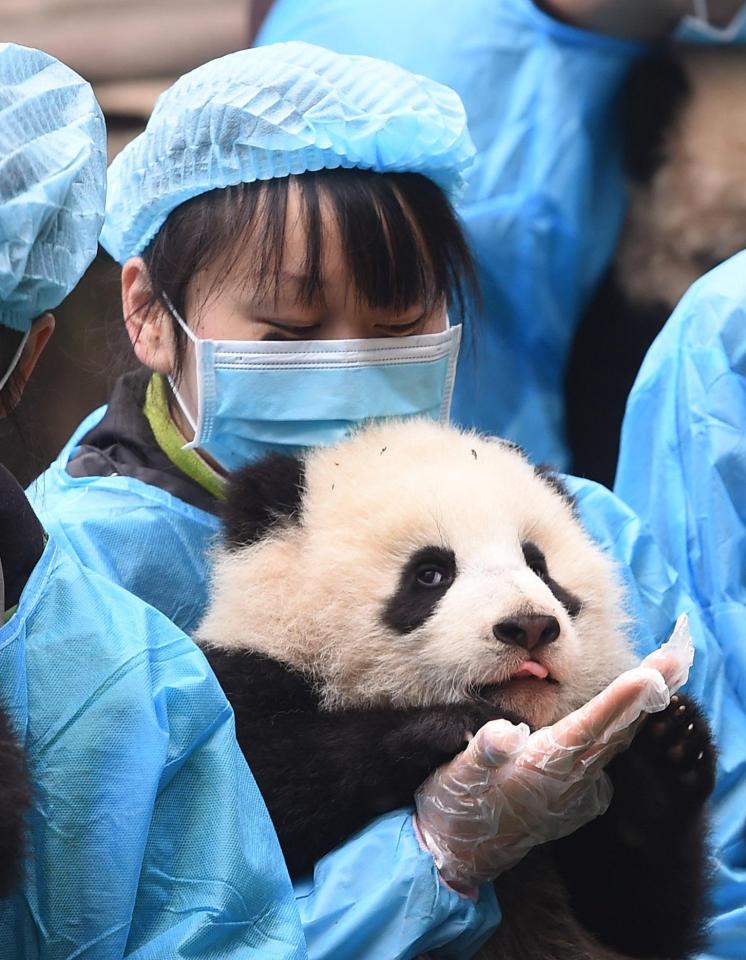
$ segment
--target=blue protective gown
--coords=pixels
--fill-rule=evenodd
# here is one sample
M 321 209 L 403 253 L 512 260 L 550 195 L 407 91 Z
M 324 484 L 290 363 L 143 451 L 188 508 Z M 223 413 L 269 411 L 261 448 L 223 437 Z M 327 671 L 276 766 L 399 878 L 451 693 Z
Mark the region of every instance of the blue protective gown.
M 236 743 L 233 714 L 200 650 L 163 616 L 111 582 L 85 568 L 51 539 L 24 589 L 16 612 L 0 629 L 0 697 L 24 746 L 33 788 L 27 857 L 21 889 L 0 905 L 0 956 L 5 960 L 155 958 L 303 960 L 306 950 L 291 885 L 268 812 Z
M 613 102 L 616 91 L 642 47 L 562 25 L 538 10 L 530 0 L 376 0 L 277 0 L 258 38 L 258 44 L 300 39 L 342 52 L 381 57 L 453 87 L 464 101 L 477 155 L 459 211 L 475 256 L 484 300 L 481 315 L 470 317 L 475 342 L 462 344 L 453 410 L 455 421 L 518 441 L 536 461 L 566 465 L 562 377 L 578 319 L 614 250 L 625 207 L 625 193 Z
M 588 532 L 623 566 L 630 600 L 630 610 L 635 622 L 634 637 L 639 654 L 646 655 L 666 638 L 678 613 L 688 612 L 695 648 L 695 660 L 685 690 L 694 696 L 704 708 L 716 737 L 718 752 L 717 783 L 711 804 L 713 817 L 712 845 L 715 856 L 711 942 L 701 960 L 742 960 L 746 955 L 746 701 L 743 696 L 743 676 L 734 671 L 731 657 L 708 625 L 708 612 L 675 567 L 665 561 L 649 529 L 630 508 L 600 485 L 584 480 L 570 479 L 568 485 L 577 498 L 581 518 Z M 743 646 L 743 617 L 740 634 L 732 633 Z M 645 457 L 650 458 L 651 449 L 643 447 Z M 661 504 L 667 504 L 668 490 Z
M 724 653 L 709 628 L 708 613 L 686 582 L 664 558 L 653 539 L 632 510 L 604 488 L 587 480 L 567 480 L 577 498 L 581 517 L 590 534 L 621 563 L 626 576 L 635 627 L 633 637 L 641 657 L 664 641 L 681 611 L 689 611 L 697 653 L 688 689 L 704 703 L 720 748 L 714 839 L 718 855 L 713 949 L 708 958 L 743 958 L 746 951 L 746 707 Z M 461 937 L 440 956 L 468 957 L 499 916 L 489 886 L 484 886 L 477 906 L 439 886 L 431 860 L 416 847 L 407 814 L 398 812 L 377 822 L 317 865 L 316 875 L 296 888 L 310 956 L 338 960 L 413 956 L 455 936 Z M 129 477 L 73 478 L 64 469 L 78 442 L 103 414 L 99 410 L 83 423 L 70 443 L 32 489 L 33 504 L 49 529 L 83 560 L 114 579 L 143 585 L 166 613 L 198 619 L 209 565 L 205 550 L 218 526 L 212 517 L 155 488 Z M 382 951 L 381 936 L 389 937 Z
M 729 678 L 746 710 L 746 252 L 741 252 L 703 277 L 689 290 L 650 349 L 631 392 L 624 421 L 616 486 L 619 494 L 647 521 L 667 558 L 697 602 L 726 659 Z
M 379 819 L 317 864 L 314 876 L 296 884 L 296 898 L 310 957 L 319 960 L 409 960 L 425 952 L 446 958 L 470 958 L 499 922 L 500 914 L 492 884 L 483 884 L 478 902 L 458 895 L 442 884 L 430 855 L 421 850 L 414 834 L 410 811 L 401 811 Z M 207 603 L 208 549 L 218 530 L 218 518 L 186 503 L 155 486 L 124 476 L 73 478 L 64 470 L 78 443 L 103 416 L 103 407 L 85 419 L 55 463 L 35 482 L 28 493 L 41 520 L 60 545 L 89 566 L 153 604 L 187 631 L 196 627 Z

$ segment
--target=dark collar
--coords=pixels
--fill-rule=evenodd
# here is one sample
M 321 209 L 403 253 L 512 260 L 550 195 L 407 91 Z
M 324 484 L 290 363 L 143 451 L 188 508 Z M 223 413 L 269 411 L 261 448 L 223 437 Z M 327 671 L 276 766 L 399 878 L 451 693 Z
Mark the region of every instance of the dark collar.
M 0 597 L 0 626 L 2 626 L 4 609 L 10 609 L 16 605 L 29 578 L 42 555 L 45 543 L 44 531 L 25 495 L 22 488 L 6 468 L 0 465 L 0 563 L 2 567 L 4 584 L 4 603 Z
M 105 413 L 100 422 L 81 439 L 73 457 L 67 465 L 67 472 L 74 477 L 119 476 L 130 477 L 164 490 L 181 500 L 206 512 L 217 514 L 219 505 L 215 497 L 176 467 L 157 444 L 149 423 L 143 412 L 146 391 L 151 374 L 149 370 L 142 368 L 117 379 Z

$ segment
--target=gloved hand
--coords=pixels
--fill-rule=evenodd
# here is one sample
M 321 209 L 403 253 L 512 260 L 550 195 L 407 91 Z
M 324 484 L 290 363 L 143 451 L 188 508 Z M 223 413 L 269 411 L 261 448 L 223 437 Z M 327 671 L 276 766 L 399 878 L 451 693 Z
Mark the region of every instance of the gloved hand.
M 519 862 L 532 847 L 567 835 L 606 811 L 612 796 L 612 786 L 603 769 L 616 754 L 627 747 L 644 715 L 665 709 L 674 693 L 686 681 L 693 658 L 693 648 L 685 614 L 678 620 L 670 640 L 647 657 L 639 666 L 621 675 L 590 702 L 556 723 L 531 734 L 525 723 L 517 726 L 500 719 L 482 727 L 462 754 L 432 774 L 416 795 L 416 824 L 422 843 L 429 850 L 443 879 L 456 889 L 469 893 L 477 884 L 492 879 Z

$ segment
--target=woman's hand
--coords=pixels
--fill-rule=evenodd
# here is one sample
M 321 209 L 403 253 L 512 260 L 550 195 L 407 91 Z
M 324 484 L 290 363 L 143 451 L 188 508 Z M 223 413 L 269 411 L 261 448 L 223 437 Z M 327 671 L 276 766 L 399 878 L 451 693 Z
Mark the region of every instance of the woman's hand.
M 527 725 L 516 726 L 501 719 L 484 725 L 463 753 L 433 774 L 421 787 L 416 798 L 416 823 L 423 844 L 431 853 L 444 881 L 462 892 L 472 892 L 478 883 L 492 879 L 517 863 L 535 845 L 566 836 L 607 810 L 613 790 L 603 769 L 614 756 L 628 746 L 643 715 L 664 710 L 673 694 L 685 681 L 694 655 L 685 615 L 680 618 L 670 640 L 633 669 L 621 675 L 587 704 L 553 725 L 530 734 Z

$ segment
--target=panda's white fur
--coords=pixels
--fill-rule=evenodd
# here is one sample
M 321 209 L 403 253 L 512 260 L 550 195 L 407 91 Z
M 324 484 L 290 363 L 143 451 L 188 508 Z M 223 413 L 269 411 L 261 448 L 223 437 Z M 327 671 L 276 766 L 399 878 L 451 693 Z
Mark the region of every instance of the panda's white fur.
M 364 705 L 418 706 L 462 701 L 469 690 L 488 684 L 504 684 L 500 704 L 535 726 L 548 724 L 586 701 L 635 661 L 628 639 L 619 578 L 612 560 L 586 535 L 570 504 L 512 445 L 428 422 L 407 422 L 368 429 L 344 444 L 312 452 L 305 460 L 305 486 L 299 522 L 280 523 L 260 542 L 238 549 L 219 549 L 215 561 L 210 608 L 196 636 L 199 642 L 257 650 L 314 676 L 327 710 Z M 381 612 L 396 589 L 403 566 L 418 548 L 438 544 L 454 551 L 458 573 L 453 584 L 425 623 L 404 636 L 385 624 Z M 505 618 L 534 613 L 555 615 L 561 627 L 560 637 L 540 654 L 554 682 L 510 679 L 527 656 L 525 649 L 496 642 L 492 626 Z M 550 576 L 581 600 L 582 607 L 575 620 L 523 558 L 522 543 L 532 541 L 545 554 Z
M 743 96 L 746 89 L 746 53 L 737 45 L 732 48 L 723 47 L 681 48 L 677 58 L 688 84 L 686 100 L 665 136 L 660 149 L 663 159 L 648 182 L 632 185 L 627 221 L 620 243 L 616 261 L 619 283 L 630 301 L 639 304 L 665 303 L 671 310 L 693 282 L 713 266 L 742 249 L 746 243 L 746 114 Z

